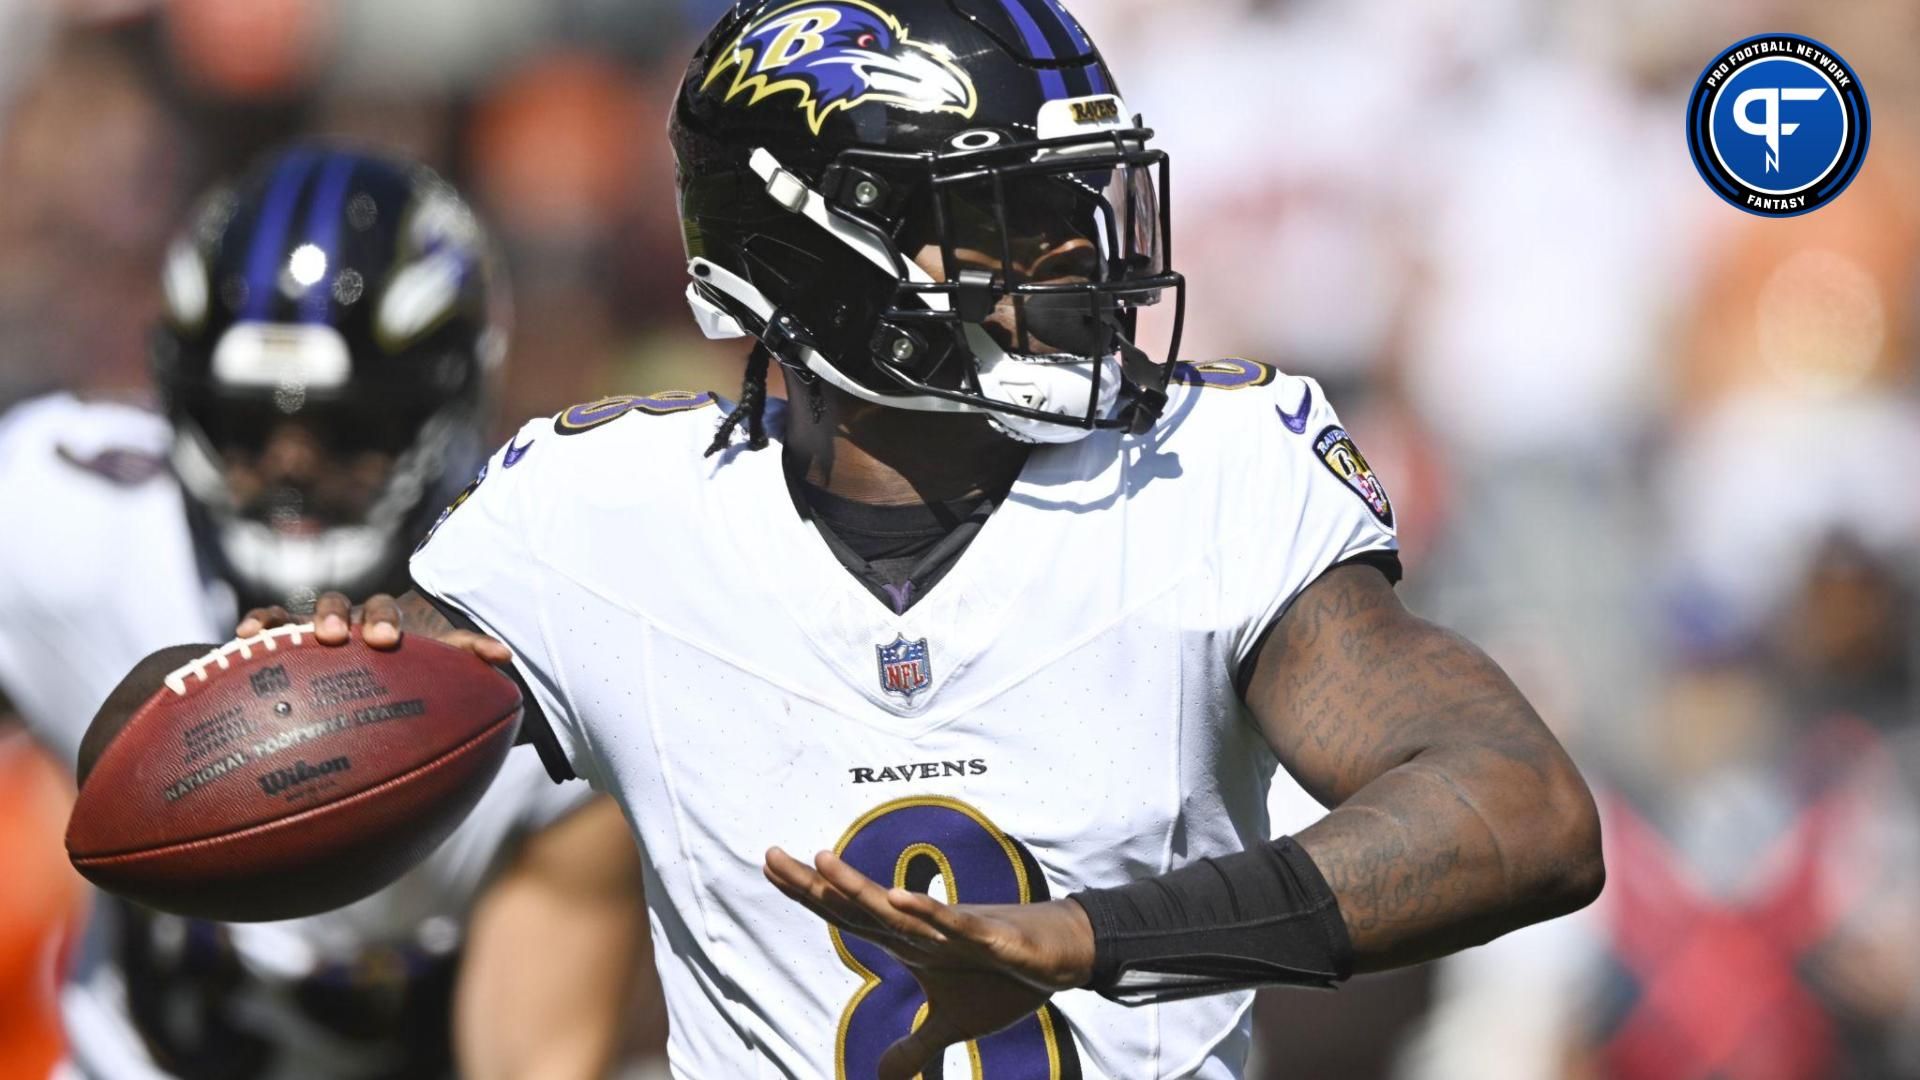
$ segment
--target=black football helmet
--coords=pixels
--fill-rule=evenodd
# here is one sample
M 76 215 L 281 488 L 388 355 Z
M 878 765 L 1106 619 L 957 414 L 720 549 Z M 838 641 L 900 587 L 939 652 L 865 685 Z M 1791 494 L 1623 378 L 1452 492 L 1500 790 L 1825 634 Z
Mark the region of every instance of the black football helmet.
M 914 410 L 983 413 L 1016 439 L 1059 443 L 1105 427 L 1145 431 L 1161 411 L 1178 344 L 1185 282 L 1171 269 L 1167 158 L 1126 105 L 1093 42 L 1056 0 L 742 0 L 711 31 L 687 69 L 671 120 L 694 312 L 709 337 L 754 336 L 802 382 L 819 378 L 867 401 Z M 1158 361 L 1134 345 L 1138 312 L 1170 292 L 1175 306 L 1171 346 Z
M 452 187 L 422 165 L 333 144 L 306 142 L 272 156 L 242 181 L 211 193 L 169 250 L 164 271 L 165 312 L 155 337 L 153 368 L 176 437 L 171 460 L 186 492 L 195 534 L 246 604 L 279 603 L 301 610 L 326 588 L 358 593 L 402 585 L 409 546 L 477 466 L 506 339 L 490 248 L 475 215 Z M 239 489 L 250 462 L 291 452 L 303 454 L 308 483 L 277 466 L 258 470 L 262 482 Z M 354 482 L 351 498 L 328 499 L 326 491 Z M 278 445 L 290 429 L 300 436 L 292 452 Z

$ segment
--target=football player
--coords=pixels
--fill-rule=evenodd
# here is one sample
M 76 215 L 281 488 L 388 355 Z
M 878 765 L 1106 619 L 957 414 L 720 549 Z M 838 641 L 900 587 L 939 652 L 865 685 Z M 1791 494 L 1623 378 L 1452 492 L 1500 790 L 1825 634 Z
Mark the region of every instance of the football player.
M 473 214 L 452 188 L 422 166 L 314 143 L 280 153 L 244 181 L 211 194 L 168 253 L 154 367 L 166 414 L 59 394 L 20 405 L 0 421 L 0 491 L 24 511 L 0 535 L 0 688 L 39 740 L 72 764 L 88 720 L 127 666 L 162 643 L 223 638 L 240 611 L 266 603 L 306 607 L 321 590 L 398 588 L 412 545 L 477 463 L 504 341 L 487 244 Z M 615 806 L 552 786 L 531 751 L 515 754 L 468 821 L 435 855 L 379 895 L 321 918 L 230 927 L 181 920 L 103 898 L 62 1003 L 74 1069 L 104 1079 L 450 1076 L 456 982 L 467 1076 L 523 1075 L 530 1054 L 555 1076 L 600 1076 L 614 1047 L 639 924 L 637 857 Z M 530 932 L 565 975 L 518 964 Z M 491 1018 L 508 1009 L 533 1027 L 502 1032 Z
M 701 392 L 605 399 L 526 425 L 412 560 L 413 592 L 318 603 L 321 640 L 343 642 L 356 616 L 376 646 L 428 632 L 511 666 L 543 713 L 536 735 L 556 776 L 582 776 L 622 801 L 642 845 L 676 1075 L 908 1078 L 941 1063 L 987 1078 L 1237 1076 L 1244 1068 L 1252 987 L 1315 985 L 1436 956 L 1586 904 L 1601 886 L 1596 813 L 1580 775 L 1508 679 L 1479 650 L 1400 606 L 1393 503 L 1315 383 L 1242 359 L 1181 365 L 1136 343 L 1143 308 L 1171 308 L 1175 342 L 1184 282 L 1171 266 L 1166 163 L 1083 30 L 1054 0 L 747 0 L 727 13 L 691 61 L 671 123 L 697 319 L 711 336 L 754 338 L 747 384 L 737 404 Z M 1264 797 L 1277 763 L 1333 810 L 1297 836 L 1269 839 Z M 250 635 L 289 616 L 263 608 L 240 625 Z M 766 372 L 783 367 L 789 401 L 767 399 Z M 1221 101 L 1222 123 L 1247 113 L 1249 102 Z

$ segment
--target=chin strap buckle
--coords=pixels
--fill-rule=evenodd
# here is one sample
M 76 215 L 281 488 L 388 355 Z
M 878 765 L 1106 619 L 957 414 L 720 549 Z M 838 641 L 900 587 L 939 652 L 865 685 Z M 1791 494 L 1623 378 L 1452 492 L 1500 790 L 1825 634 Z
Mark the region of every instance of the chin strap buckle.
M 760 340 L 785 367 L 801 366 L 798 358 L 804 354 L 804 350 L 816 349 L 816 344 L 809 333 L 792 314 L 784 309 L 777 309 L 768 318 L 763 331 L 759 336 Z

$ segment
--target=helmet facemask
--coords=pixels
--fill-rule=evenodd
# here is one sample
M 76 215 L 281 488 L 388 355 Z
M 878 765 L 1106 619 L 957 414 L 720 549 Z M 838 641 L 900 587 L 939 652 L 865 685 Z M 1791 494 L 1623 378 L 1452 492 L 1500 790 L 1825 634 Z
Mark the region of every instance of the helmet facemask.
M 409 400 L 409 394 L 352 395 L 336 402 L 303 387 L 278 387 L 270 397 L 219 386 L 172 387 L 175 432 L 171 460 L 186 492 L 196 527 L 213 543 L 229 577 L 250 598 L 305 610 L 324 589 L 358 594 L 391 587 L 396 565 L 446 486 L 446 476 L 475 455 L 478 421 L 470 399 Z M 307 460 L 297 468 L 285 468 L 274 461 L 290 453 Z
M 695 257 L 690 301 L 711 337 L 752 333 L 804 379 L 819 377 L 865 400 L 905 409 L 983 414 L 1014 439 L 1038 442 L 1069 442 L 1101 429 L 1145 430 L 1159 416 L 1177 350 L 1184 305 L 1184 280 L 1168 268 L 1170 215 L 1161 198 L 1169 178 L 1166 154 L 1147 148 L 1148 129 L 1120 126 L 1063 135 L 1049 131 L 1043 114 L 1040 138 L 1016 142 L 993 130 L 966 131 L 939 154 L 851 147 L 833 157 L 816 186 L 790 171 L 765 149 L 752 153 L 751 170 L 764 184 L 763 204 L 783 209 L 851 254 L 859 275 L 835 274 L 808 290 L 843 298 L 834 311 L 775 309 L 765 290 L 706 259 Z M 1165 360 L 1156 362 L 1134 344 L 1140 309 L 1160 302 L 1169 289 L 1174 293 L 1174 325 Z

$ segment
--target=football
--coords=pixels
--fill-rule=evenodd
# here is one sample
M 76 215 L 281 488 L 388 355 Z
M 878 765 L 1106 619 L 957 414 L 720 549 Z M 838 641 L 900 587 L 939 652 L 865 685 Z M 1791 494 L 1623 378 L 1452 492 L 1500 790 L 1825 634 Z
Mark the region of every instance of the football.
M 334 648 L 316 642 L 310 625 L 278 628 L 256 637 L 234 641 L 166 675 L 165 684 L 130 713 L 85 770 L 65 839 L 72 865 L 95 885 L 138 903 L 175 914 L 225 921 L 277 920 L 315 914 L 355 901 L 387 885 L 432 851 L 464 819 L 498 772 L 517 736 L 523 701 L 514 682 L 479 658 L 427 638 L 409 635 L 396 650 L 374 650 L 359 639 Z

